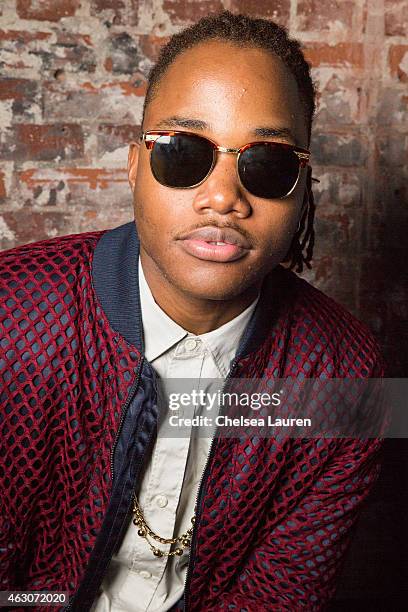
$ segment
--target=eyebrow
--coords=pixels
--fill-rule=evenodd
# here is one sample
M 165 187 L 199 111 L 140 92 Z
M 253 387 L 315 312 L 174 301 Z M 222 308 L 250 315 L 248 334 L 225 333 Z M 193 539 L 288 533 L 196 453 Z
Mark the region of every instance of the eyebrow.
M 164 128 L 174 128 L 181 127 L 187 129 L 202 130 L 211 129 L 211 125 L 203 120 L 174 115 L 163 119 L 157 123 L 155 129 Z M 250 133 L 255 136 L 270 137 L 277 137 L 289 139 L 297 146 L 299 146 L 297 139 L 291 129 L 287 127 L 260 126 L 255 128 Z

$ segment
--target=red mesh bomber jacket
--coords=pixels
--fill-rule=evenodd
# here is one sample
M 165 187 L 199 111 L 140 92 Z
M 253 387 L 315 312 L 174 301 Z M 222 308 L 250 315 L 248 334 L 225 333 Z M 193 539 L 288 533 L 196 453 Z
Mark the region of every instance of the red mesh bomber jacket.
M 0 590 L 69 591 L 70 601 L 65 610 L 83 612 L 91 608 L 112 556 L 118 548 L 131 518 L 131 497 L 140 484 L 143 465 L 148 460 L 156 432 L 158 414 L 155 372 L 144 356 L 137 267 L 139 242 L 134 221 L 114 229 L 59 237 L 11 249 L 0 254 L 0 561 Z M 190 612 L 237 610 L 242 611 L 321 610 L 334 594 L 335 579 L 363 500 L 378 475 L 381 440 L 345 438 L 219 438 L 213 442 L 198 494 L 196 520 L 182 608 Z M 264 280 L 258 304 L 245 331 L 229 373 L 237 378 L 379 378 L 385 375 L 378 345 L 367 327 L 330 298 L 286 268 L 278 265 Z

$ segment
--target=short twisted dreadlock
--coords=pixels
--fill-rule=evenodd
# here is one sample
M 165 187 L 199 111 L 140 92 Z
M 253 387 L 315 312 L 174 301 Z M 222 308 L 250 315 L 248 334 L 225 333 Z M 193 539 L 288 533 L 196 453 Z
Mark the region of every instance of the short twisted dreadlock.
M 260 19 L 254 19 L 242 14 L 234 14 L 229 11 L 223 11 L 215 15 L 203 18 L 193 25 L 172 36 L 166 45 L 162 47 L 157 61 L 148 75 L 148 86 L 143 109 L 143 123 L 147 106 L 157 93 L 160 80 L 168 68 L 180 53 L 204 41 L 213 40 L 225 41 L 241 47 L 251 46 L 263 49 L 281 58 L 296 80 L 301 104 L 308 127 L 308 145 L 310 144 L 312 123 L 315 110 L 315 100 L 316 90 L 310 74 L 310 67 L 303 55 L 299 41 L 288 38 L 288 30 L 271 21 Z M 303 264 L 310 268 L 313 254 L 314 238 L 314 230 L 313 226 L 315 206 L 311 184 L 312 180 L 311 167 L 307 165 L 307 177 L 305 197 L 308 201 L 297 230 L 293 237 L 291 245 L 283 261 L 288 262 L 290 270 L 297 266 L 296 272 L 303 272 Z

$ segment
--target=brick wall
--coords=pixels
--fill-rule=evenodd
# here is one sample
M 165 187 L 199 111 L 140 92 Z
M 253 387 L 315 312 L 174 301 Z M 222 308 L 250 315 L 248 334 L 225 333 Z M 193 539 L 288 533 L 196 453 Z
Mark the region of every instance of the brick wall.
M 184 25 L 222 7 L 276 20 L 303 42 L 319 89 L 318 107 L 312 144 L 314 175 L 322 181 L 314 187 L 317 208 L 314 268 L 303 275 L 367 322 L 379 338 L 390 363 L 392 376 L 407 375 L 407 297 L 402 281 L 406 271 L 405 249 L 407 232 L 408 66 L 408 6 L 406 0 L 325 0 L 88 0 L 1 0 L 0 11 L 0 249 L 58 235 L 114 227 L 133 218 L 130 193 L 126 176 L 127 141 L 138 136 L 147 73 L 162 42 Z

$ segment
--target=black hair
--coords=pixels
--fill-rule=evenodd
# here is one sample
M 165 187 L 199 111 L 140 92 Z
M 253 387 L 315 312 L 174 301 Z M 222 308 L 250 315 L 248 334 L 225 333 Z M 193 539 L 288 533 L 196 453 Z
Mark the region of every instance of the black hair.
M 315 111 L 315 103 L 316 89 L 311 77 L 309 63 L 305 60 L 299 40 L 289 38 L 287 29 L 271 21 L 263 19 L 255 19 L 243 14 L 234 14 L 227 10 L 201 19 L 194 24 L 173 35 L 161 49 L 156 63 L 149 72 L 146 96 L 144 101 L 142 125 L 144 120 L 146 108 L 156 95 L 161 78 L 180 53 L 203 42 L 213 40 L 225 41 L 241 47 L 257 47 L 268 51 L 282 60 L 294 77 L 297 83 L 300 101 L 308 128 L 308 144 L 310 144 L 312 124 Z M 307 165 L 307 176 L 305 197 L 308 201 L 298 228 L 283 262 L 289 262 L 289 268 L 297 267 L 296 272 L 302 272 L 304 263 L 309 269 L 313 253 L 314 239 L 314 230 L 313 226 L 315 206 L 311 185 L 311 167 Z M 306 247 L 306 253 L 302 252 Z

